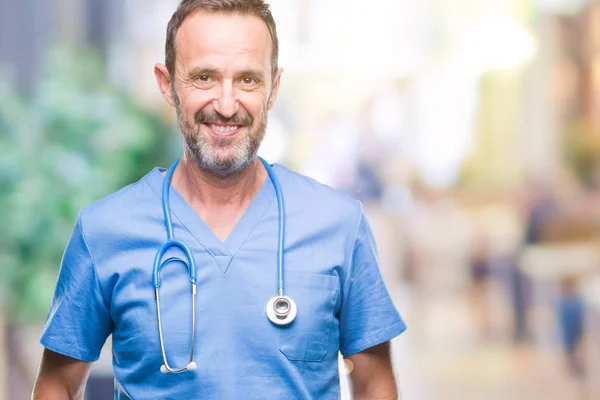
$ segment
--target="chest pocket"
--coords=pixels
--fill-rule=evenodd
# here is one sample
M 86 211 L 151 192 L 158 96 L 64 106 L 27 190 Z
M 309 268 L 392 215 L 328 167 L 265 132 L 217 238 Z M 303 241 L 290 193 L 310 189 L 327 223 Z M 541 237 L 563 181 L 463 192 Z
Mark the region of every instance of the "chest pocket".
M 318 362 L 324 358 L 328 350 L 330 334 L 335 317 L 335 308 L 339 294 L 339 281 L 337 277 L 324 275 L 295 273 L 289 273 L 285 274 L 286 288 L 286 295 L 290 296 L 296 303 L 298 308 L 298 313 L 295 320 L 289 325 L 280 328 L 280 351 L 291 361 L 309 361 Z

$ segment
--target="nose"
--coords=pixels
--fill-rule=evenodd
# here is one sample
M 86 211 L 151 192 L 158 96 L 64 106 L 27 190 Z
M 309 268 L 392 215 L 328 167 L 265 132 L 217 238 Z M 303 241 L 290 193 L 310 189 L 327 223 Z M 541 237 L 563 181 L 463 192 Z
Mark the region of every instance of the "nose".
M 231 82 L 225 81 L 222 85 L 218 95 L 213 101 L 213 106 L 215 110 L 225 118 L 230 118 L 235 115 L 239 108 L 239 104 L 237 100 L 233 85 Z

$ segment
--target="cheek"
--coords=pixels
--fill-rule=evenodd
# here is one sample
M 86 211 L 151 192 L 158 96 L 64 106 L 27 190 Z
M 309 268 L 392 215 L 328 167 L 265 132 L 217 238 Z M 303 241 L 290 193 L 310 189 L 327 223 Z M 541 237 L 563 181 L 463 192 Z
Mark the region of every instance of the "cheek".
M 264 94 L 254 93 L 248 93 L 240 96 L 239 97 L 240 106 L 244 108 L 254 119 L 259 119 L 265 114 L 267 105 L 267 98 Z
M 186 97 L 183 97 L 181 101 L 181 107 L 184 114 L 188 119 L 192 120 L 198 111 L 204 108 L 211 103 L 212 98 L 209 93 L 198 90 L 192 90 L 186 94 Z

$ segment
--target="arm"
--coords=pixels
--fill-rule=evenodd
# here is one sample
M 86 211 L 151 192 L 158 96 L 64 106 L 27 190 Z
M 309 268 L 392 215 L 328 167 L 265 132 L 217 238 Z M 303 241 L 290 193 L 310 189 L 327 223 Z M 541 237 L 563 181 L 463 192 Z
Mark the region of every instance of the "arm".
M 80 213 L 62 258 L 57 283 L 47 319 L 41 333 L 40 342 L 44 348 L 32 396 L 32 400 L 83 400 L 85 384 L 89 375 L 92 363 L 98 359 L 105 341 L 112 331 L 113 325 L 109 309 L 100 288 L 100 279 L 96 273 L 94 260 L 84 235 L 82 218 Z
M 340 353 L 353 363 L 353 370 L 349 376 L 354 398 L 358 400 L 394 400 L 398 398 L 390 354 L 390 340 L 406 331 L 406 326 L 394 305 L 381 276 L 373 234 L 363 214 L 361 205 L 361 218 L 354 241 L 349 268 L 342 290 L 342 302 L 340 312 Z
M 44 349 L 32 395 L 32 400 L 82 400 L 84 395 L 85 384 L 89 375 L 92 364 L 53 352 L 47 349 Z
M 390 354 L 390 346 L 388 341 L 347 357 L 353 363 L 353 369 L 350 375 L 350 381 L 354 400 L 394 400 L 398 399 L 398 394 L 395 381 Z

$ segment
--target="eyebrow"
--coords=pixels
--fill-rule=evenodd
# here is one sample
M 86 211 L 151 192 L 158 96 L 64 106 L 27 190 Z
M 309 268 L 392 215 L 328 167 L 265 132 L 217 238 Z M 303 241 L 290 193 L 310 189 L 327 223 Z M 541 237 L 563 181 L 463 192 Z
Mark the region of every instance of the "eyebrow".
M 203 75 L 221 75 L 220 71 L 214 68 L 200 67 L 196 67 L 188 72 L 188 77 L 197 77 Z M 262 78 L 264 76 L 264 72 L 258 69 L 245 69 L 236 73 L 236 76 L 249 76 L 258 77 Z
M 255 69 L 247 69 L 239 72 L 237 75 L 244 76 L 248 76 L 263 77 L 264 74 L 263 71 Z
M 216 75 L 220 73 L 217 69 L 211 68 L 200 67 L 196 67 L 194 68 L 188 72 L 188 76 L 192 77 L 196 77 L 202 75 Z

